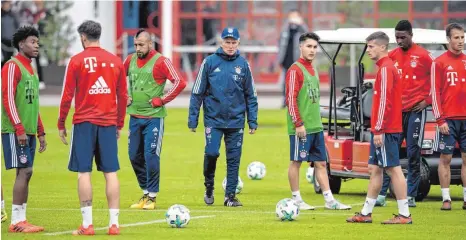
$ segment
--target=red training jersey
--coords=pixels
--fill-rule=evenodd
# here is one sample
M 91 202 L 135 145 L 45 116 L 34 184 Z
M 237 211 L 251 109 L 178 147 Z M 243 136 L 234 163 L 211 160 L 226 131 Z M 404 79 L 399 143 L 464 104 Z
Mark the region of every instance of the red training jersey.
M 163 104 L 167 104 L 180 94 L 187 84 L 185 80 L 181 76 L 178 71 L 176 71 L 169 59 L 163 56 L 160 56 L 155 63 L 152 71 L 154 80 L 159 84 L 163 84 L 167 79 L 174 84 L 172 87 L 161 99 Z M 137 58 L 137 66 L 141 68 L 157 53 L 155 50 L 151 50 L 145 58 L 141 59 Z M 124 64 L 125 69 L 128 74 L 128 72 L 132 56 L 132 54 L 125 59 Z M 140 117 L 145 117 L 143 116 L 137 116 Z
M 406 51 L 398 47 L 389 53 L 389 57 L 393 60 L 394 64 L 402 78 L 401 84 L 403 85 L 402 98 L 403 113 L 409 111 L 418 103 L 424 100 L 430 105 L 431 104 L 430 89 L 430 72 L 433 58 L 428 51 L 416 44 L 414 44 Z
M 446 119 L 466 119 L 466 55 L 463 53 L 456 55 L 450 51 L 447 51 L 437 58 L 432 65 L 431 84 L 432 106 L 434 115 L 437 120 L 438 125 L 442 125 Z
M 304 77 L 303 73 L 299 67 L 294 63 L 288 70 L 286 74 L 285 82 L 286 86 L 285 91 L 286 95 L 285 103 L 288 107 L 289 114 L 292 116 L 292 120 L 296 128 L 304 124 L 301 118 L 298 107 L 297 100 L 300 91 L 303 85 Z M 298 62 L 302 64 L 311 75 L 314 76 L 315 72 L 313 67 L 311 63 L 299 57 Z
M 75 112 L 73 118 L 73 124 L 88 122 L 102 126 L 111 126 L 116 125 L 119 130 L 124 126 L 124 122 L 126 111 L 127 97 L 127 90 L 126 73 L 122 62 L 118 57 L 99 47 L 89 47 L 80 53 L 72 57 L 67 65 L 66 70 L 59 112 L 58 129 L 64 129 L 66 120 L 71 104 L 73 97 L 75 97 Z
M 397 69 L 391 59 L 387 56 L 378 60 L 376 64 L 379 67 L 374 85 L 374 93 L 372 102 L 371 125 L 371 132 L 376 135 L 384 133 L 402 133 L 402 81 Z
M 1 71 L 1 80 L 2 84 L 1 88 L 2 94 L 2 103 L 4 107 L 10 121 L 14 127 L 17 135 L 21 135 L 25 133 L 24 127 L 22 124 L 18 114 L 17 108 L 15 103 L 16 89 L 17 85 L 21 80 L 22 74 L 20 68 L 17 63 L 13 61 L 9 61 L 8 63 L 4 65 Z M 32 60 L 20 54 L 14 57 L 25 67 L 30 74 L 34 74 L 33 68 L 31 64 Z M 44 135 L 44 128 L 39 113 L 38 122 L 38 128 L 37 130 L 38 136 Z

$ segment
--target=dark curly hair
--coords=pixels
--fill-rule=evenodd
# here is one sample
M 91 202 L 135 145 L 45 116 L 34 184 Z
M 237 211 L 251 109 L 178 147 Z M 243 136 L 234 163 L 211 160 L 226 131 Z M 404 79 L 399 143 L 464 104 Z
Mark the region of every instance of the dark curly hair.
M 34 36 L 38 38 L 39 38 L 39 33 L 37 29 L 31 26 L 25 26 L 21 27 L 14 33 L 12 42 L 14 47 L 19 51 L 19 43 L 24 40 L 25 40 L 30 36 Z
M 412 35 L 412 27 L 411 23 L 407 20 L 402 20 L 398 22 L 395 28 L 396 31 L 405 31 Z
M 90 20 L 85 20 L 78 28 L 78 32 L 79 34 L 83 34 L 87 37 L 89 41 L 96 41 L 100 39 L 102 29 L 100 23 Z

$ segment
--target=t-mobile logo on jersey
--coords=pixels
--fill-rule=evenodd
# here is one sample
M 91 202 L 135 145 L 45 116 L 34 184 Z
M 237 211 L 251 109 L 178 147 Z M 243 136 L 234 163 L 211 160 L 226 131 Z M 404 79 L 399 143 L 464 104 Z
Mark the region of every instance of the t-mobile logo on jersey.
M 98 67 L 97 66 L 97 62 L 96 57 L 86 57 L 88 58 L 84 58 L 85 67 L 86 69 L 90 69 L 91 70 L 87 73 L 91 73 L 95 72 L 95 70 L 94 68 Z
M 458 80 L 458 73 L 456 72 L 447 72 L 447 80 L 450 84 L 450 86 L 454 86 L 457 84 L 455 84 Z

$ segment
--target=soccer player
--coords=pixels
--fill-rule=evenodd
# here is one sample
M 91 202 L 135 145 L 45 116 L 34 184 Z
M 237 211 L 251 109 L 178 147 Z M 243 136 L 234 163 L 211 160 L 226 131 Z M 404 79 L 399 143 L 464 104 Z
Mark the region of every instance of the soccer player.
M 40 144 L 39 150 L 40 154 L 46 150 L 46 144 L 44 128 L 41 121 L 39 111 L 39 79 L 31 64 L 33 58 L 37 57 L 39 50 L 39 34 L 37 30 L 30 26 L 25 26 L 18 29 L 13 36 L 13 46 L 18 50 L 19 54 L 7 61 L 3 67 L 1 75 L 2 103 L 2 117 L 1 121 L 2 143 L 6 170 L 16 169 L 16 177 L 13 192 L 11 223 L 8 232 L 22 232 L 27 233 L 44 231 L 43 227 L 32 225 L 26 219 L 26 210 L 29 191 L 29 182 L 33 172 L 33 168 L 36 146 L 36 133 Z
M 108 235 L 119 235 L 118 219 L 120 194 L 117 173 L 119 166 L 117 154 L 117 140 L 120 135 L 120 131 L 124 125 L 127 101 L 127 92 L 126 73 L 122 62 L 119 58 L 100 47 L 101 25 L 93 21 L 85 21 L 77 28 L 84 50 L 71 58 L 67 66 L 65 75 L 58 122 L 59 135 L 63 143 L 67 145 L 67 134 L 65 123 L 73 99 L 75 96 L 75 112 L 73 118 L 73 124 L 71 136 L 71 145 L 68 169 L 73 172 L 78 172 L 78 192 L 83 220 L 82 225 L 72 235 L 94 235 L 94 230 L 92 222 L 92 193 L 91 176 L 92 166 L 94 155 L 98 172 L 102 171 L 106 180 L 106 193 L 110 217 Z
M 207 205 L 212 205 L 214 201 L 214 179 L 216 167 L 222 136 L 225 137 L 227 168 L 227 181 L 224 202 L 224 206 L 231 207 L 239 207 L 243 205 L 235 196 L 235 192 L 238 181 L 239 168 L 243 142 L 243 136 L 245 121 L 245 114 L 247 114 L 249 129 L 249 134 L 254 134 L 258 126 L 257 121 L 258 108 L 256 91 L 252 74 L 249 64 L 245 58 L 240 55 L 238 48 L 240 41 L 240 36 L 237 28 L 225 28 L 221 33 L 222 42 L 216 53 L 205 58 L 201 66 L 192 91 L 189 110 L 188 126 L 192 132 L 195 132 L 198 125 L 199 109 L 203 105 L 206 146 L 205 147 L 204 164 L 205 190 L 204 200 Z
M 449 191 L 449 187 L 451 179 L 450 165 L 456 141 L 459 145 L 461 150 L 462 162 L 461 177 L 463 184 L 463 190 L 464 198 L 463 209 L 466 210 L 466 104 L 466 56 L 463 52 L 465 39 L 464 27 L 456 23 L 451 23 L 446 28 L 446 34 L 448 42 L 448 50 L 436 59 L 432 65 L 431 86 L 431 90 L 433 110 L 438 126 L 434 148 L 441 153 L 438 171 L 443 201 L 441 210 L 451 210 L 451 199 Z
M 372 102 L 371 127 L 371 137 L 370 155 L 368 163 L 370 178 L 366 200 L 361 212 L 352 217 L 347 219 L 347 222 L 360 223 L 371 223 L 372 219 L 371 215 L 375 204 L 377 195 L 380 191 L 383 179 L 383 170 L 385 170 L 391 177 L 398 203 L 399 214 L 391 219 L 381 222 L 384 224 L 411 224 L 412 220 L 409 211 L 407 196 L 407 184 L 399 162 L 399 142 L 401 138 L 402 126 L 402 80 L 394 63 L 388 56 L 388 51 L 389 37 L 383 32 L 374 32 L 366 38 L 368 56 L 377 63 L 378 69 L 374 86 L 374 94 Z
M 131 116 L 129 125 L 129 157 L 140 187 L 143 191 L 143 195 L 139 202 L 131 205 L 131 208 L 146 209 L 155 209 L 156 197 L 159 191 L 160 169 L 160 157 L 162 146 L 162 141 L 164 130 L 164 119 L 167 115 L 165 105 L 174 99 L 185 88 L 186 83 L 175 69 L 170 61 L 159 53 L 152 49 L 153 43 L 150 35 L 146 30 L 142 29 L 135 34 L 134 44 L 137 53 L 127 57 L 124 63 L 125 68 L 129 77 L 129 104 L 127 111 Z M 164 89 L 167 79 L 173 83 L 172 87 L 164 96 Z
M 351 209 L 351 207 L 341 203 L 334 198 L 329 185 L 329 181 L 326 168 L 326 151 L 323 132 L 323 127 L 320 116 L 320 89 L 319 76 L 312 63 L 317 53 L 318 42 L 320 38 L 317 34 L 310 32 L 301 35 L 299 39 L 300 58 L 290 67 L 286 74 L 286 104 L 288 108 L 288 115 L 287 119 L 288 131 L 290 142 L 290 164 L 288 170 L 288 177 L 293 199 L 298 203 L 301 210 L 311 210 L 316 209 L 304 202 L 300 194 L 299 187 L 299 171 L 302 161 L 307 161 L 314 162 L 314 166 L 316 170 L 316 178 L 322 188 L 323 194 L 325 201 L 325 208 L 344 210 Z
M 399 47 L 389 53 L 389 58 L 391 58 L 401 75 L 403 87 L 402 98 L 402 123 L 403 133 L 400 140 L 400 147 L 405 138 L 408 161 L 407 191 L 409 207 L 416 207 L 415 200 L 420 180 L 420 173 L 421 149 L 423 140 L 426 117 L 426 107 L 431 104 L 430 89 L 430 70 L 433 59 L 427 50 L 412 42 L 413 33 L 411 23 L 406 20 L 400 20 L 395 28 L 395 37 Z M 384 171 L 384 176 L 383 185 L 376 202 L 376 206 L 386 206 L 385 198 L 390 182 L 390 177 Z

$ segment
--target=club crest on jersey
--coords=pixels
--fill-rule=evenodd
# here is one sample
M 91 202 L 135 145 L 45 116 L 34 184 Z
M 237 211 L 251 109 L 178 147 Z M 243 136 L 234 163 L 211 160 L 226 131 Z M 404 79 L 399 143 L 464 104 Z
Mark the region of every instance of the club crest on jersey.
M 238 74 L 242 74 L 241 73 L 242 68 L 240 66 L 236 66 L 235 68 L 235 72 Z
M 27 163 L 27 156 L 25 155 L 20 155 L 19 158 L 20 158 L 20 162 L 23 164 Z
M 307 155 L 306 151 L 301 151 L 300 153 L 300 157 L 303 158 L 305 158 Z
M 439 146 L 440 151 L 441 150 L 445 149 L 445 144 L 444 143 L 440 143 Z
M 419 56 L 415 56 L 411 55 L 411 60 L 410 65 L 413 69 L 414 68 L 418 65 L 417 64 Z
M 464 65 L 466 71 L 466 60 L 462 60 L 462 61 Z

